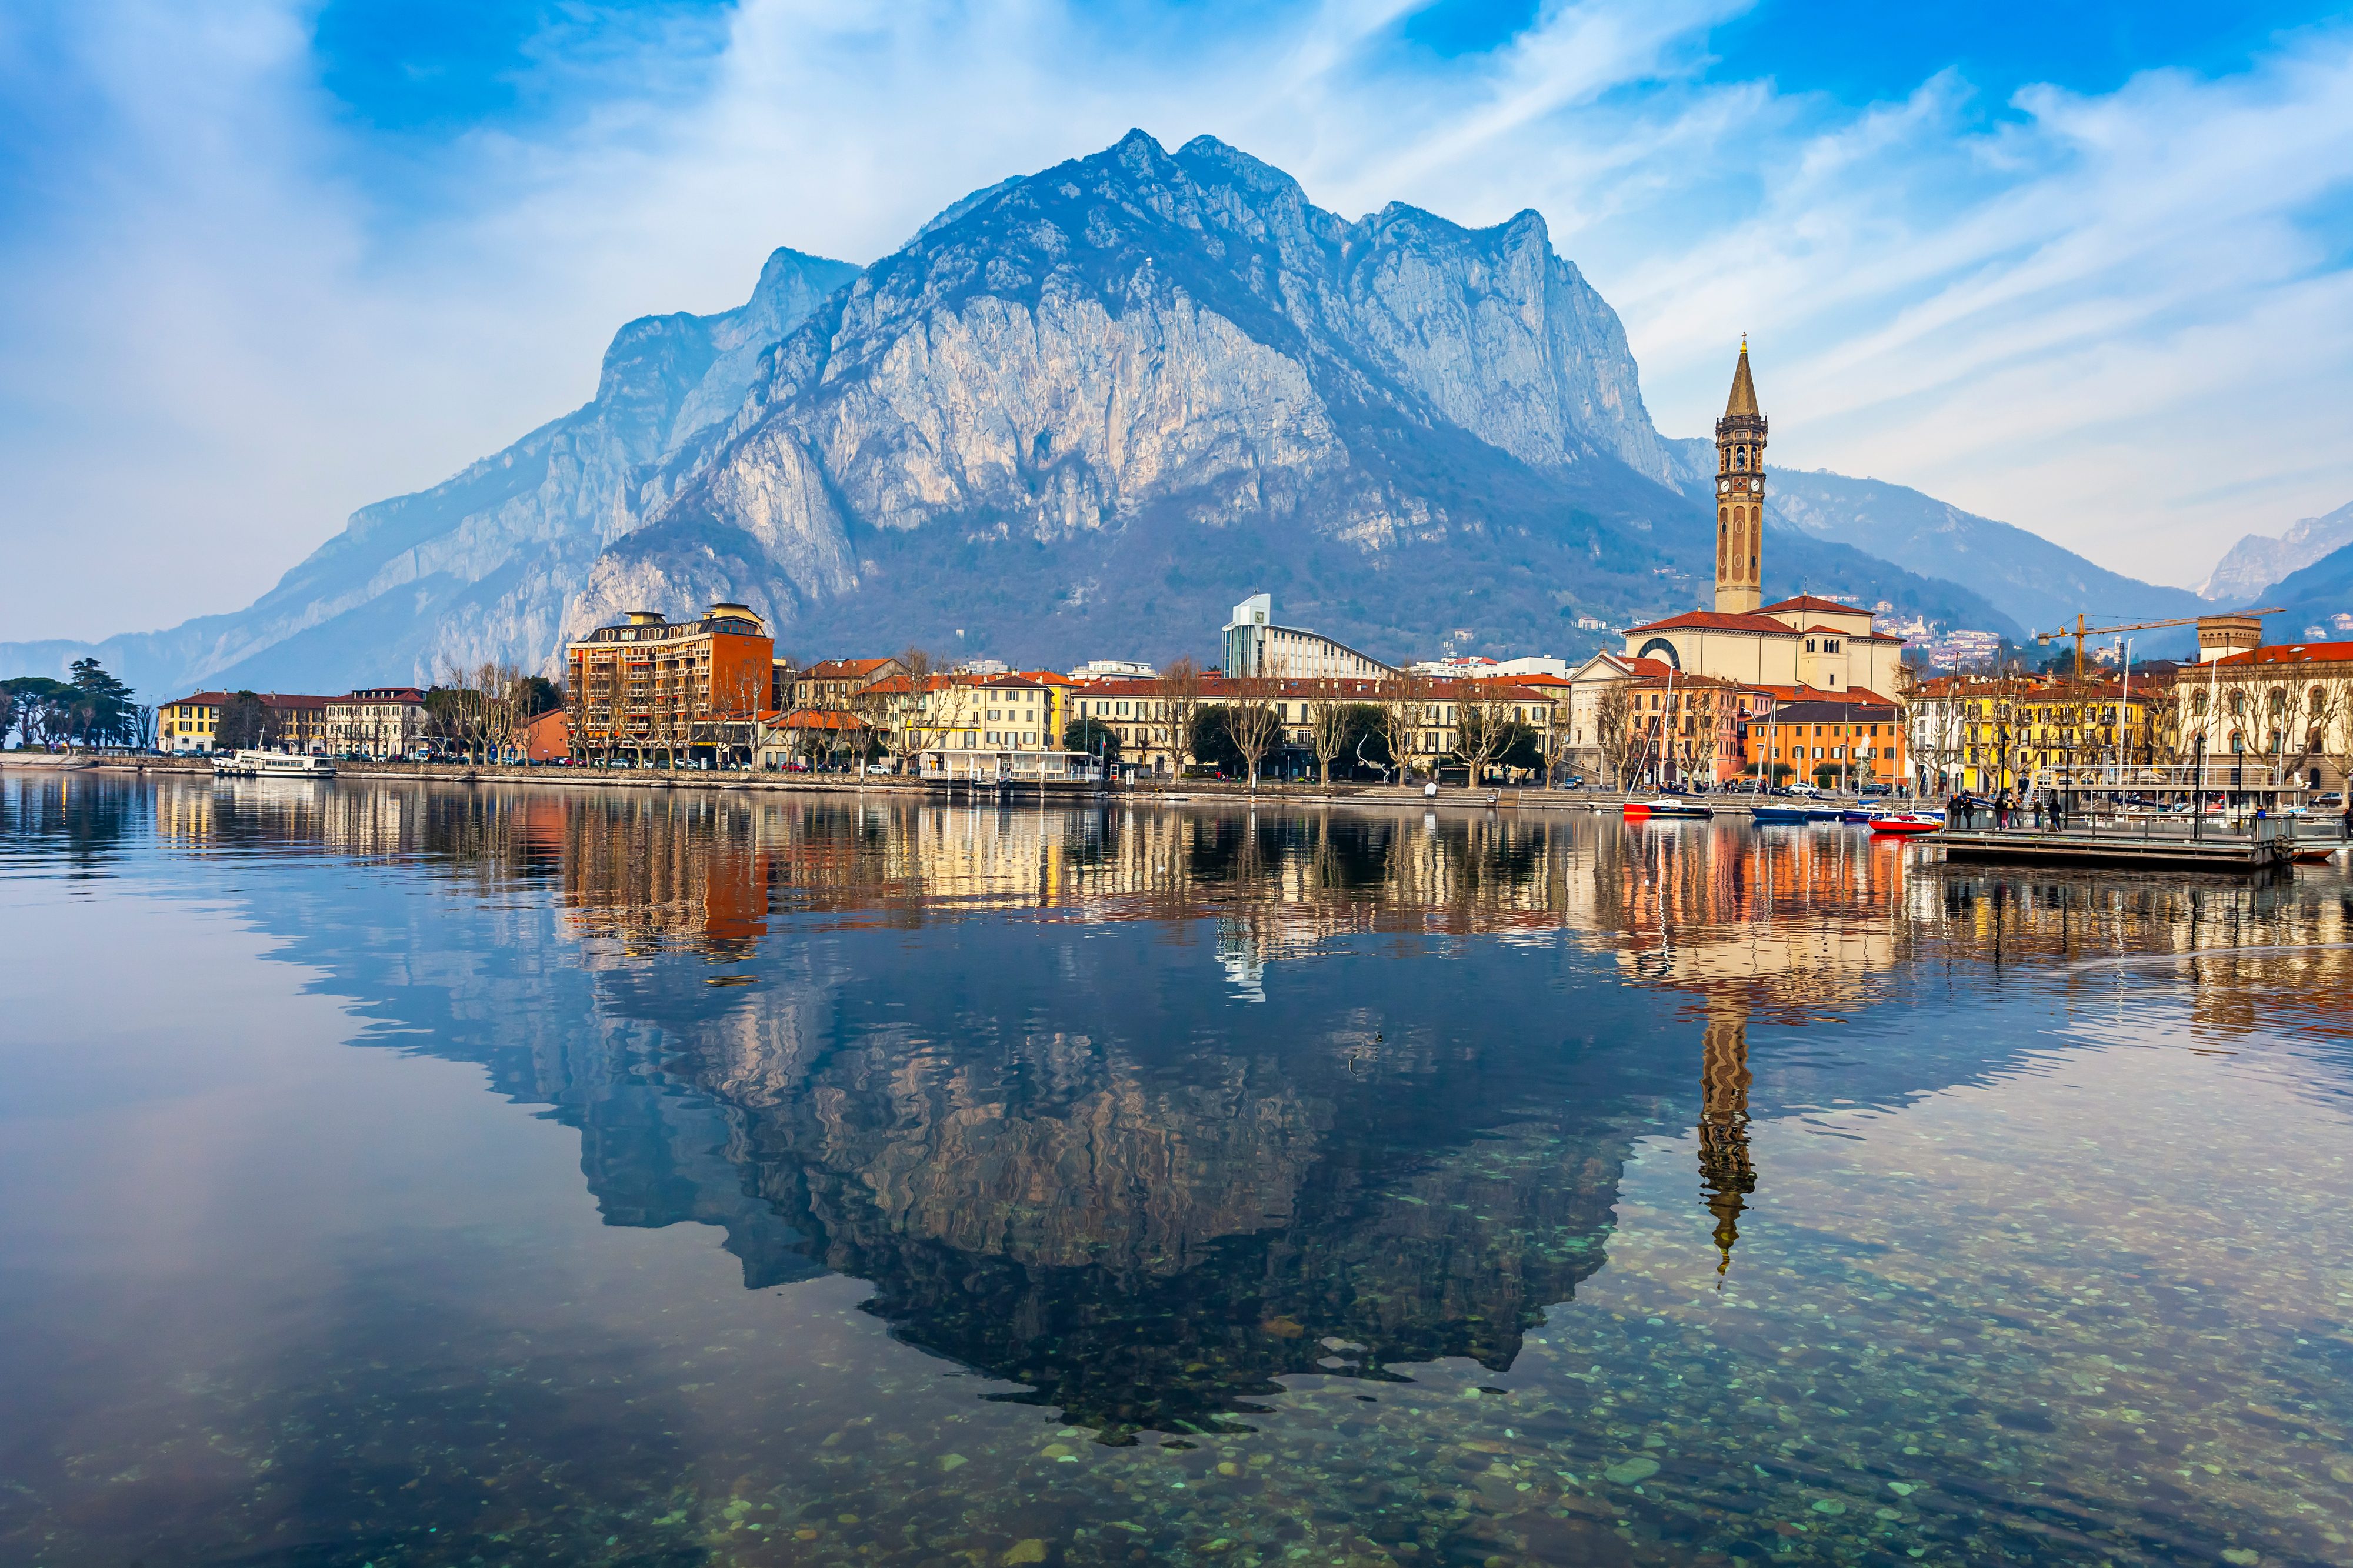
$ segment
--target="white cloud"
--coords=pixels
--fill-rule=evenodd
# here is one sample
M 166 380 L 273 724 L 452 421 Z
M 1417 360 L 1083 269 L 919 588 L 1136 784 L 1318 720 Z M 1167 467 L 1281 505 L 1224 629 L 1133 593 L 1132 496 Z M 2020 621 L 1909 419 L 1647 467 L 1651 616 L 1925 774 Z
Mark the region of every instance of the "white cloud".
M 1398 198 L 1476 224 L 1533 205 L 1628 321 L 1654 416 L 1670 435 L 1702 432 L 1720 404 L 1735 336 L 1750 330 L 1781 458 L 1903 481 L 2040 531 L 2136 574 L 2191 583 L 2236 534 L 2340 504 L 2353 486 L 2353 447 L 2335 433 L 2334 392 L 2353 342 L 2353 295 L 2295 217 L 2353 175 L 2353 56 L 2342 31 L 2291 37 L 2248 76 L 2215 81 L 2157 73 L 2100 98 L 2034 89 L 1991 116 L 1955 75 L 1860 111 L 1759 83 L 1703 80 L 1706 29 L 1738 0 L 1547 6 L 1532 30 L 1487 56 L 1434 63 L 1396 43 L 1403 0 L 1289 11 L 1100 16 L 1040 0 L 995 5 L 744 0 L 713 70 L 651 52 L 557 131 L 481 132 L 408 163 L 396 201 L 310 74 L 304 3 L 232 0 L 174 6 L 107 0 L 0 37 L 0 88 L 63 80 L 37 146 L 43 187 L 0 247 L 9 554 L 45 587 L 11 602 L 0 637 L 100 633 L 240 605 L 364 502 L 433 481 L 586 396 L 610 330 L 634 314 L 735 304 L 774 244 L 866 260 L 968 189 L 1102 147 L 1135 123 L 1172 144 L 1208 131 L 1298 174 L 1316 200 L 1350 216 Z

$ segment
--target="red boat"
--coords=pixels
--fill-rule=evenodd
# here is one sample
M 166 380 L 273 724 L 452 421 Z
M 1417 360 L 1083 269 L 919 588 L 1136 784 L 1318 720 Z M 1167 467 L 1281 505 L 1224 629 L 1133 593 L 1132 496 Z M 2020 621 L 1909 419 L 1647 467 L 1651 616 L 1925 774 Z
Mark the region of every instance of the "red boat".
M 1920 813 L 1895 813 L 1873 818 L 1870 825 L 1873 835 L 1912 835 L 1932 832 L 1941 829 L 1946 824 L 1941 816 Z

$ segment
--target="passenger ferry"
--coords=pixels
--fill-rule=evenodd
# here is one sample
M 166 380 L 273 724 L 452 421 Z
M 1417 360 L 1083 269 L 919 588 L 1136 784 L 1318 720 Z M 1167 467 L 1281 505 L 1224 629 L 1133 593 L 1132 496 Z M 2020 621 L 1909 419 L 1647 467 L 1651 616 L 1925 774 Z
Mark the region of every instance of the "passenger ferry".
M 262 750 L 241 750 L 215 754 L 213 765 L 216 775 L 243 777 L 333 778 L 335 771 L 332 757 Z

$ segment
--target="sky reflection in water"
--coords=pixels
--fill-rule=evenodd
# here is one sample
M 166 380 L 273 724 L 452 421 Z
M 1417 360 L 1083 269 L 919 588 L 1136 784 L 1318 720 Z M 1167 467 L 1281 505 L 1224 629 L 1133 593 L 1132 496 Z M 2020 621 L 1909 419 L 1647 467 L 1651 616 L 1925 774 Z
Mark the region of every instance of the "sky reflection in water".
M 1840 827 L 1766 830 L 1501 814 L 922 807 L 716 793 L 244 784 L 11 774 L 0 787 L 0 921 L 6 927 L 0 1232 L 0 1557 L 31 1563 L 1599 1563 L 2343 1562 L 2353 1556 L 2353 1285 L 2337 1220 L 2348 1173 L 2348 884 L 2334 868 L 2262 885 L 1947 870 Z

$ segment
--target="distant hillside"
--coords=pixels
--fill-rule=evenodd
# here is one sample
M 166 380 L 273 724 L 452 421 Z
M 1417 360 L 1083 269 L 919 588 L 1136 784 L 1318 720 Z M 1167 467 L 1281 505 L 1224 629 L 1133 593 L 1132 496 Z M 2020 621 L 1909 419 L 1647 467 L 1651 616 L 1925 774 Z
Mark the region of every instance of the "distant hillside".
M 1767 509 L 1768 545 L 1778 550 L 1791 533 L 1843 543 L 1915 573 L 1957 584 L 2009 612 L 2012 623 L 2027 633 L 2071 624 L 2079 610 L 2099 622 L 2168 618 L 2200 614 L 2214 607 L 2188 590 L 2148 584 L 2107 570 L 2026 530 L 1968 512 L 1908 487 L 1828 472 L 1774 469 L 1770 474 Z M 1670 441 L 1687 483 L 1711 484 L 1715 465 L 1712 440 Z M 2195 649 L 2194 631 L 2137 634 L 2136 656 L 2186 657 Z M 1982 629 L 2009 630 L 1988 622 Z

